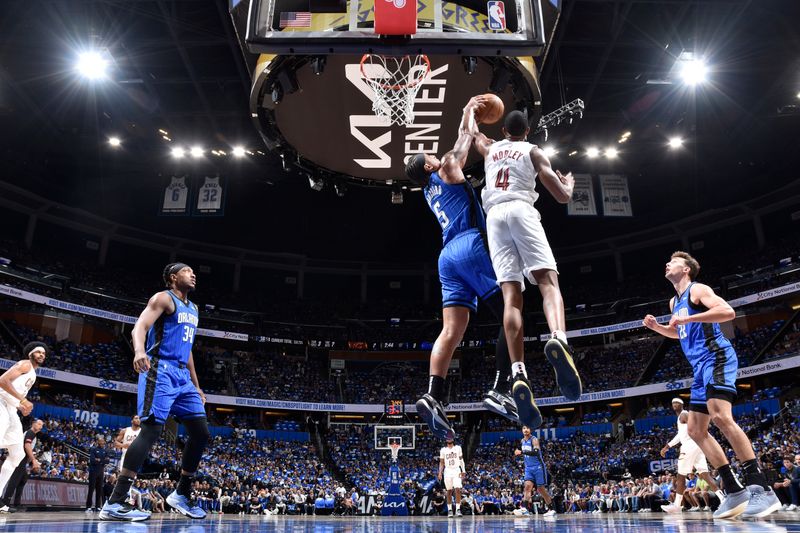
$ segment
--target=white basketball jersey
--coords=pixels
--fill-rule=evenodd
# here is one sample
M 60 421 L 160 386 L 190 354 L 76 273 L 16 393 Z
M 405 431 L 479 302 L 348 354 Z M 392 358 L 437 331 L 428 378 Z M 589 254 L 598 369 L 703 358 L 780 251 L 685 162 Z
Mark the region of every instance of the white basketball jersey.
M 209 178 L 211 177 L 205 177 L 204 182 L 198 191 L 198 197 L 197 210 L 221 210 L 222 194 L 222 189 L 219 182 L 219 177 Z
M 139 435 L 141 431 L 141 427 L 135 430 L 131 427 L 127 427 L 124 432 L 123 439 L 123 445 L 130 445 Z
M 678 416 L 677 424 L 678 430 L 678 435 L 681 445 L 681 452 L 686 453 L 691 452 L 699 446 L 691 438 L 688 433 L 688 423 L 681 422 L 680 417 L 684 412 L 688 415 L 687 411 L 682 411 L 681 415 Z
M 533 204 L 538 198 L 535 188 L 537 175 L 530 154 L 532 144 L 525 141 L 512 141 L 505 139 L 491 144 L 484 161 L 485 173 L 485 186 L 482 192 L 482 201 L 484 209 L 487 213 L 491 207 L 499 203 L 515 200 L 521 200 Z
M 165 189 L 163 205 L 163 210 L 183 210 L 186 208 L 188 197 L 188 188 L 185 182 L 185 177 L 172 177 L 170 183 Z
M 15 391 L 24 396 L 26 396 L 36 380 L 36 375 L 35 370 L 31 364 L 31 369 L 27 372 L 19 376 L 12 381 L 11 385 Z M 20 404 L 19 400 L 2 389 L 0 389 L 0 398 L 9 406 L 16 407 Z
M 444 460 L 445 469 L 450 470 L 460 470 L 460 458 L 463 454 L 460 446 L 455 444 L 452 448 L 446 447 L 441 448 L 440 453 L 440 459 Z

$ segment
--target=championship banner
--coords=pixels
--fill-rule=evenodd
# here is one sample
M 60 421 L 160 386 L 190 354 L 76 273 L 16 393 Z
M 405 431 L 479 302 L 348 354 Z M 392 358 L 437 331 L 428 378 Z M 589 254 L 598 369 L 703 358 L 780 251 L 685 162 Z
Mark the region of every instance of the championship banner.
M 236 397 L 207 394 L 207 404 L 249 407 L 269 409 L 342 413 L 379 413 L 384 411 L 385 404 L 351 404 L 327 403 Z M 693 378 L 685 378 L 663 383 L 651 384 L 628 388 L 585 393 L 576 401 L 571 401 L 562 396 L 536 398 L 538 406 L 563 405 L 650 395 L 667 392 L 690 389 Z M 120 382 L 40 367 L 36 372 L 39 377 L 102 389 L 131 393 L 137 393 L 137 384 Z M 765 374 L 800 368 L 800 354 L 789 357 L 772 361 L 749 367 L 739 368 L 737 372 L 737 379 L 743 379 Z M 448 404 L 446 412 L 477 411 L 484 410 L 482 402 Z M 0 359 L 0 371 L 10 368 L 16 361 Z M 406 406 L 406 412 L 415 413 L 417 408 L 412 404 Z
M 593 188 L 592 176 L 588 174 L 576 174 L 574 177 L 574 185 L 573 194 L 568 204 L 568 216 L 593 216 L 597 215 L 596 205 Z
M 172 175 L 169 182 L 164 189 L 161 207 L 160 214 L 165 215 L 188 215 L 189 188 L 186 182 L 186 176 L 177 177 Z
M 603 201 L 604 216 L 622 216 L 629 217 L 633 216 L 627 179 L 626 177 L 618 175 L 600 175 L 601 192 Z
M 222 216 L 224 213 L 224 203 L 226 195 L 222 178 L 218 175 L 212 178 L 208 176 L 204 177 L 202 185 L 197 189 L 196 200 L 194 207 L 194 216 Z

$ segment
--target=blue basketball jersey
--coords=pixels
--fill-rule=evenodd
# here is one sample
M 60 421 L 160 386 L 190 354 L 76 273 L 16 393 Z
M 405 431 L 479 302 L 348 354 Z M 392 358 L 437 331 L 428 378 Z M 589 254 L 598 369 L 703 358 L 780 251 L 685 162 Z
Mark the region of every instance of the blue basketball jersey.
M 147 354 L 152 357 L 157 357 L 162 360 L 170 360 L 182 364 L 187 364 L 190 355 L 199 318 L 197 306 L 189 300 L 186 304 L 178 298 L 170 291 L 166 291 L 173 299 L 175 306 L 175 311 L 170 315 L 162 314 L 147 333 L 146 350 Z
M 726 352 L 732 352 L 733 348 L 730 342 L 723 335 L 718 323 L 706 323 L 690 322 L 683 325 L 676 326 L 682 349 L 690 365 L 695 368 L 698 363 L 709 358 L 725 357 Z M 675 297 L 673 307 L 673 315 L 682 316 L 691 316 L 708 310 L 701 304 L 695 304 L 691 302 L 690 295 L 691 289 L 694 283 L 690 283 L 684 293 Z
M 443 246 L 459 234 L 467 230 L 475 228 L 485 232 L 486 226 L 485 217 L 474 190 L 468 182 L 450 185 L 446 183 L 439 177 L 438 172 L 433 172 L 423 192 L 428 205 L 436 217 L 441 227 L 443 235 Z
M 521 439 L 521 449 L 523 453 L 525 468 L 540 468 L 544 466 L 542 454 L 540 447 L 537 455 L 527 455 L 526 452 L 534 452 L 533 441 L 533 435 L 528 439 Z

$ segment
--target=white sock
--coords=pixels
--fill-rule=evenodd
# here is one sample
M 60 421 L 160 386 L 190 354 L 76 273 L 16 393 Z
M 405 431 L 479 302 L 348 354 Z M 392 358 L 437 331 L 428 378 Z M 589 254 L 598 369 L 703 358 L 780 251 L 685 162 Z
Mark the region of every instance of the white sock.
M 516 362 L 512 363 L 512 376 L 516 375 L 520 373 L 527 379 L 527 374 L 524 362 Z
M 676 492 L 674 503 L 674 505 L 680 507 L 682 506 L 682 502 L 683 496 L 682 494 L 677 494 Z
M 567 343 L 567 337 L 564 331 L 560 330 L 554 330 L 552 333 L 552 338 L 560 340 L 565 343 Z

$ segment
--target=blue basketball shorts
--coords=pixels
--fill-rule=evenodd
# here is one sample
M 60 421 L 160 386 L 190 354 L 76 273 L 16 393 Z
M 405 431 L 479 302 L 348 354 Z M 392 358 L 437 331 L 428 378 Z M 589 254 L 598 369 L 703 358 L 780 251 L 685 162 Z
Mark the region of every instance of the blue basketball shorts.
M 206 416 L 204 406 L 196 387 L 192 383 L 189 370 L 185 366 L 173 361 L 168 361 L 151 358 L 149 372 L 139 374 L 137 401 L 138 412 L 142 421 L 150 419 L 163 425 L 169 416 L 174 415 L 178 420 Z
M 708 414 L 707 405 L 707 400 L 711 398 L 727 400 L 732 403 L 736 396 L 736 379 L 738 367 L 738 358 L 733 347 L 727 347 L 712 353 L 695 363 L 694 368 L 694 378 L 691 388 L 689 409 L 691 410 Z
M 540 466 L 535 466 L 531 467 L 525 467 L 524 481 L 527 482 L 528 481 L 533 482 L 535 487 L 542 486 L 547 486 L 547 474 L 546 469 Z
M 499 291 L 486 244 L 482 235 L 476 228 L 461 233 L 445 245 L 440 254 L 438 264 L 440 282 L 442 287 L 442 307 L 449 307 L 456 306 L 467 307 L 473 311 L 477 310 L 478 299 L 484 300 Z

